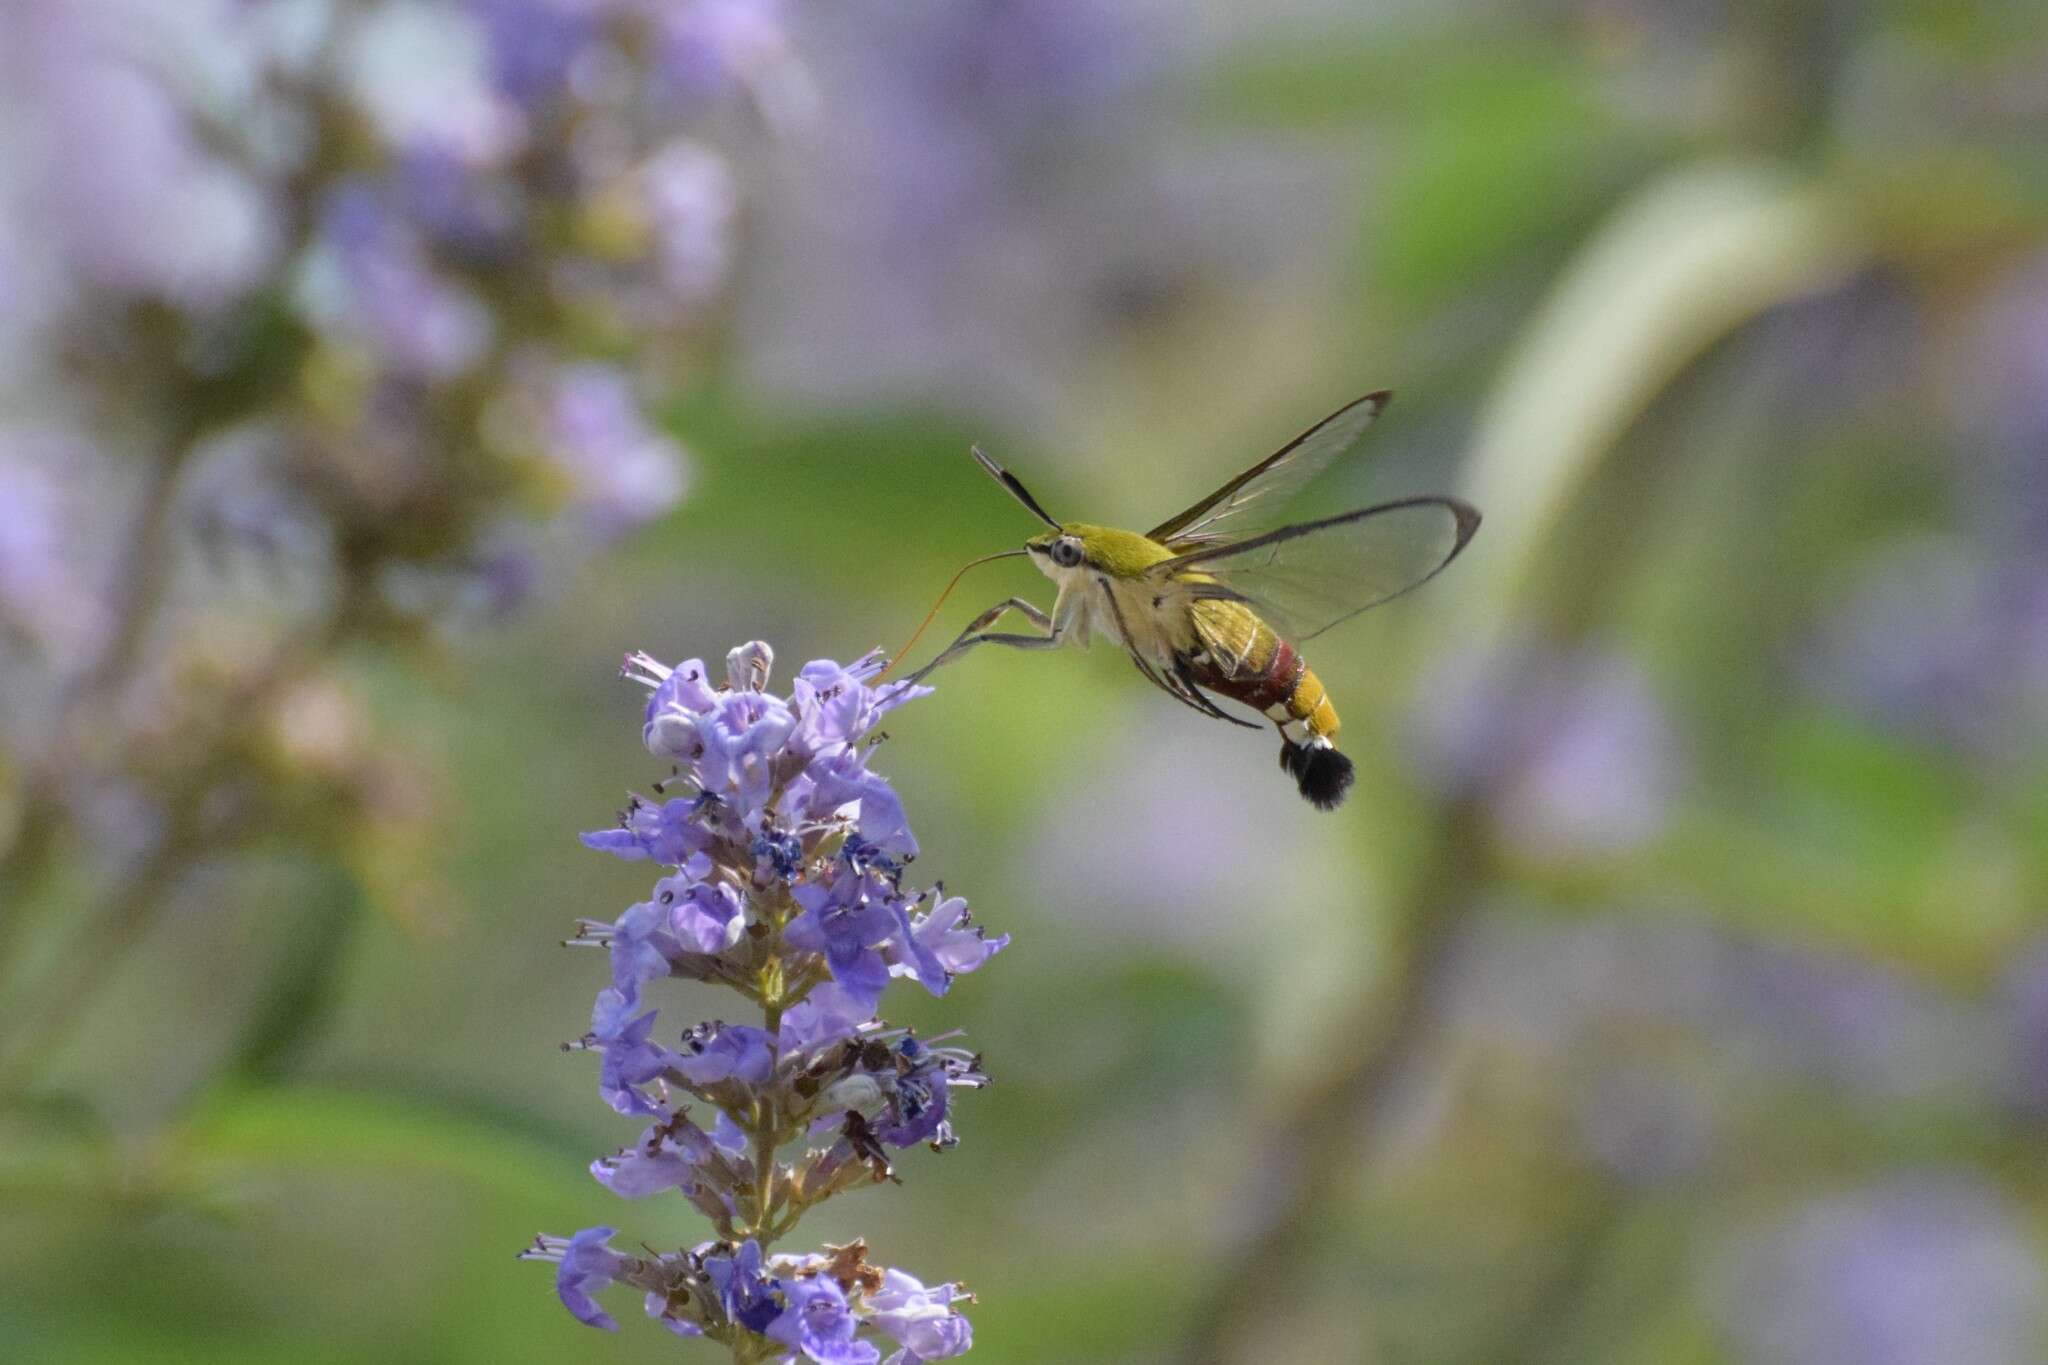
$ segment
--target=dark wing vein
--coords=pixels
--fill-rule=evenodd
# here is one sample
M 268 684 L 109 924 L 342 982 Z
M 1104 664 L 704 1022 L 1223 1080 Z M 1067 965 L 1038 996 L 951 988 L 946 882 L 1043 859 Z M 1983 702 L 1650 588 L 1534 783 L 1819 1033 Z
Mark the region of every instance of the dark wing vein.
M 1195 597 L 1243 602 L 1299 644 L 1339 622 L 1418 587 L 1446 566 L 1467 544 L 1481 520 L 1478 511 L 1453 497 L 1428 496 L 1399 500 L 1316 521 L 1287 526 L 1246 540 L 1199 547 L 1148 570 L 1160 579 L 1193 579 L 1189 589 Z
M 1151 539 L 1180 548 L 1212 542 L 1218 538 L 1217 524 L 1260 503 L 1275 509 L 1343 453 L 1355 447 L 1367 427 L 1392 396 L 1385 390 L 1368 394 L 1336 411 L 1193 505 L 1148 532 Z

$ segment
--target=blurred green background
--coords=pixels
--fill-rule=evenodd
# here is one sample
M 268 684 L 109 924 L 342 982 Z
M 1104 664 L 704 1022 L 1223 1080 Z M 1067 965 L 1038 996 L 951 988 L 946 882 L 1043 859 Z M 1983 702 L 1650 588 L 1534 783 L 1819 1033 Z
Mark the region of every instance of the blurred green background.
M 898 1022 L 966 1029 L 998 1083 L 958 1103 L 962 1146 L 812 1216 L 801 1241 L 867 1238 L 879 1259 L 974 1289 L 977 1361 L 1754 1362 L 1987 1365 L 2048 1359 L 2048 26 L 2032 4 L 1659 3 L 1194 5 L 990 3 L 753 7 L 786 38 L 806 115 L 721 114 L 736 198 L 729 278 L 658 391 L 659 425 L 689 453 L 682 501 L 608 552 L 563 565 L 518 613 L 343 638 L 274 705 L 209 740 L 230 765 L 261 730 L 263 833 L 146 870 L 147 916 L 104 917 L 136 884 L 94 859 L 127 817 L 67 815 L 36 876 L 8 887 L 7 1084 L 0 1113 L 0 1357 L 10 1361 L 623 1361 L 719 1358 L 628 1313 L 618 1339 L 591 1335 L 512 1254 L 535 1233 L 615 1222 L 623 1245 L 694 1243 L 703 1224 L 679 1199 L 621 1207 L 581 1169 L 637 1131 L 595 1100 L 593 1059 L 557 1049 L 582 1031 L 604 964 L 555 940 L 646 895 L 647 872 L 578 847 L 653 771 L 616 658 L 634 648 L 671 660 L 767 638 L 782 664 L 897 645 L 957 564 L 1034 530 L 965 455 L 980 440 L 1061 516 L 1146 527 L 1360 391 L 1397 390 L 1367 449 L 1303 498 L 1311 515 L 1420 491 L 1459 492 L 1485 509 L 1478 540 L 1444 578 L 1314 644 L 1360 774 L 1349 804 L 1318 816 L 1274 769 L 1270 743 L 1172 707 L 1112 654 L 973 654 L 892 722 L 881 756 L 925 850 L 918 863 L 1015 944 L 942 1001 L 891 998 Z M 1050 600 L 1036 574 L 1008 563 L 970 576 L 922 649 L 1009 592 Z M 150 788 L 149 733 L 70 772 L 66 790 Z M 15 759 L 6 838 L 30 838 L 32 764 Z M 73 526 L 57 551 L 124 536 L 111 511 Z M 92 346 L 119 357 L 138 315 L 108 312 Z M 676 983 L 663 1019 L 731 1007 Z M 187 776 L 153 799 L 200 801 Z

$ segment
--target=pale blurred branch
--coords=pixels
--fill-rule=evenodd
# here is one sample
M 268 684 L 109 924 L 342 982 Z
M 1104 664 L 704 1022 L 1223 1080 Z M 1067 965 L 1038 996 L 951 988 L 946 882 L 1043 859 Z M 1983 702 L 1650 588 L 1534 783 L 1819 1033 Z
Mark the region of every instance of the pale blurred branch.
M 346 596 L 328 616 L 309 623 L 277 645 L 268 663 L 236 687 L 221 692 L 208 720 L 213 741 L 199 747 L 208 760 L 182 775 L 180 798 L 167 806 L 168 823 L 148 851 L 92 897 L 92 908 L 67 924 L 56 954 L 0 1021 L 0 1091 L 19 1084 L 54 1056 L 57 1043 L 143 939 L 187 871 L 205 856 L 231 848 L 250 831 L 235 822 L 208 822 L 204 796 L 238 757 L 224 740 L 264 713 L 282 692 L 324 662 L 345 638 L 354 610 Z
M 1261 1277 L 1282 1284 L 1313 1246 L 1314 1229 L 1346 1185 L 1345 1175 L 1369 1161 L 1377 1123 L 1385 1118 L 1392 1095 L 1425 1053 L 1454 964 L 1457 946 L 1483 880 L 1478 814 L 1461 804 L 1446 811 L 1442 834 L 1410 894 L 1410 909 L 1403 918 L 1404 944 L 1383 996 L 1369 1001 L 1330 1028 L 1331 1037 L 1373 1039 L 1356 1050 L 1357 1063 L 1298 1100 L 1291 1114 L 1253 1148 L 1264 1155 L 1255 1179 L 1240 1188 L 1230 1221 L 1242 1230 L 1219 1256 L 1223 1278 L 1237 1279 L 1240 1267 L 1257 1266 Z M 1201 1293 L 1178 1361 L 1183 1365 L 1219 1365 L 1244 1358 L 1261 1300 L 1218 1284 Z
M 0 983 L 7 979 L 12 957 L 22 948 L 28 907 L 48 872 L 63 824 L 61 790 L 66 767 L 77 759 L 72 750 L 91 725 L 93 709 L 108 705 L 130 673 L 163 600 L 175 549 L 175 507 L 181 480 L 195 443 L 182 438 L 168 442 L 155 462 L 140 496 L 111 587 L 113 610 L 102 645 L 74 673 L 64 689 L 45 746 L 24 762 L 14 838 L 0 855 Z
M 1866 259 L 1866 251 L 1825 191 L 1773 167 L 1747 163 L 1715 163 L 1678 170 L 1645 188 L 1586 246 L 1518 340 L 1477 422 L 1462 491 L 1487 513 L 1487 527 L 1443 586 L 1466 610 L 1450 614 L 1449 633 L 1499 629 L 1574 499 L 1633 422 L 1710 347 L 1772 307 L 1837 283 Z

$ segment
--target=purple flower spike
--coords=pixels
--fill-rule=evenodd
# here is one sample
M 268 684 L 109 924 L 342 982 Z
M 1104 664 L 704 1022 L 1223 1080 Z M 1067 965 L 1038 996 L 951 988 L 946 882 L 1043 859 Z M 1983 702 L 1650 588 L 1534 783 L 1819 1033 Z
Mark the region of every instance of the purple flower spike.
M 874 726 L 885 713 L 930 689 L 871 686 L 882 660 L 807 664 L 787 698 L 768 692 L 774 653 L 758 641 L 729 652 L 721 687 L 697 658 L 671 667 L 643 653 L 627 657 L 624 673 L 650 690 L 641 738 L 671 769 L 655 786 L 661 800 L 632 799 L 615 829 L 583 835 L 586 847 L 664 868 L 650 895 L 609 922 L 584 918 L 573 942 L 607 949 L 613 980 L 599 993 L 584 1046 L 601 1051 L 600 1093 L 615 1110 L 650 1120 L 636 1142 L 591 1164 L 593 1178 L 624 1199 L 676 1193 L 707 1218 L 723 1239 L 637 1261 L 590 1252 L 564 1296 L 582 1319 L 607 1324 L 589 1294 L 617 1279 L 643 1291 L 647 1313 L 676 1334 L 730 1340 L 741 1355 L 785 1365 L 879 1365 L 893 1340 L 892 1365 L 948 1358 L 968 1349 L 972 1331 L 956 1309 L 967 1296 L 867 1262 L 864 1242 L 795 1257 L 763 1247 L 819 1201 L 894 1177 L 893 1150 L 954 1147 L 952 1092 L 987 1084 L 979 1055 L 891 1028 L 875 1014 L 893 976 L 912 978 L 936 996 L 1009 944 L 974 925 L 964 899 L 903 885 L 916 846 L 902 803 L 884 777 L 867 769 Z M 684 1030 L 672 1046 L 656 1041 L 656 1014 L 642 997 L 671 976 L 734 987 L 763 1010 L 762 1025 L 709 1021 Z M 701 1126 L 674 1103 L 682 1093 L 716 1115 Z

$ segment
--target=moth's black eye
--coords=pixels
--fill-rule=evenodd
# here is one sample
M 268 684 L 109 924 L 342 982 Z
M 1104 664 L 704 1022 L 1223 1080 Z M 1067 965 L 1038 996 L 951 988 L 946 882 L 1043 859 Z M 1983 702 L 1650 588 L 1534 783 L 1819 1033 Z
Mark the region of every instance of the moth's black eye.
M 1079 543 L 1069 538 L 1054 541 L 1050 552 L 1053 562 L 1060 567 L 1074 567 L 1080 564 L 1083 555 Z

